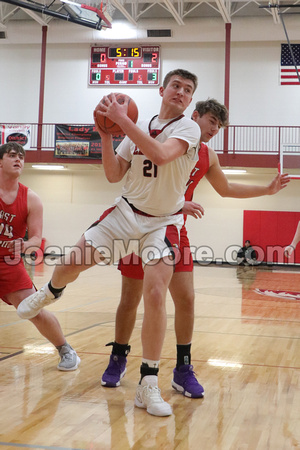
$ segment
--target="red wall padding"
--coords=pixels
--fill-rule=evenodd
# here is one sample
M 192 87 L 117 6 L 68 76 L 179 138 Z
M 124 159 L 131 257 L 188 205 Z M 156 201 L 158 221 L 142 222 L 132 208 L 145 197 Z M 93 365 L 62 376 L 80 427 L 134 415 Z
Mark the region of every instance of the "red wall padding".
M 262 211 L 258 211 L 244 210 L 243 242 L 248 238 L 255 248 L 259 254 L 258 259 L 265 262 L 270 262 L 284 263 L 288 262 L 295 263 L 300 263 L 300 243 L 299 243 L 293 256 L 288 259 L 282 255 L 285 247 L 290 244 L 294 236 L 300 217 L 300 212 Z M 280 248 L 275 249 L 277 246 Z

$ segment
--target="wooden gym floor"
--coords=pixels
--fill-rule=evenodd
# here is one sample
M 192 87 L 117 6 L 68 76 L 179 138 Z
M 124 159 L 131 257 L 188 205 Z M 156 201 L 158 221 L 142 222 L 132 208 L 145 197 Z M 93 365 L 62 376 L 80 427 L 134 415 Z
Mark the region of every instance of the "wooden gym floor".
M 107 450 L 147 449 L 236 450 L 281 450 L 300 449 L 300 353 L 299 342 L 300 301 L 292 295 L 286 299 L 277 296 L 258 294 L 255 289 L 300 293 L 300 268 L 282 268 L 220 267 L 212 265 L 204 267 L 196 266 L 194 271 L 196 296 L 195 325 L 192 352 L 194 369 L 205 390 L 205 399 L 188 399 L 171 388 L 172 371 L 175 365 L 174 310 L 171 298 L 167 299 L 168 322 L 160 369 L 159 383 L 163 396 L 173 407 L 173 415 L 165 418 L 151 416 L 144 411 L 133 406 L 141 359 L 140 335 L 143 309 L 141 305 L 132 340 L 126 375 L 117 389 L 103 388 L 100 383 L 101 376 L 107 365 L 111 347 L 105 347 L 106 343 L 113 340 L 115 312 L 119 301 L 121 276 L 115 267 L 96 267 L 83 273 L 77 281 L 69 286 L 61 300 L 49 307 L 56 314 L 69 341 L 81 358 L 79 370 L 72 372 L 59 372 L 56 368 L 58 360 L 56 351 L 37 332 L 30 322 L 19 319 L 14 309 L 0 301 L 0 394 L 1 404 L 0 427 L 0 449 Z M 39 287 L 49 280 L 53 269 L 45 264 L 35 270 L 34 282 Z

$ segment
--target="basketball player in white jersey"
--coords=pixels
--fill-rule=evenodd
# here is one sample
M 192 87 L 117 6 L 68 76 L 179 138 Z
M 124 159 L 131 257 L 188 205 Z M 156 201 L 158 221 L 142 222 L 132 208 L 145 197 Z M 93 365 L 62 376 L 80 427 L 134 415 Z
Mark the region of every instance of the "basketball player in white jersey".
M 171 279 L 179 245 L 179 233 L 183 223 L 182 208 L 184 204 L 184 194 L 189 175 L 197 160 L 200 130 L 197 124 L 189 118 L 184 117 L 183 113 L 192 101 L 192 97 L 197 85 L 197 76 L 185 70 L 177 69 L 167 74 L 159 91 L 162 100 L 159 114 L 146 122 L 136 125 L 127 116 L 128 101 L 121 105 L 117 102 L 114 93 L 109 98 L 105 96 L 99 104 L 95 114 L 105 116 L 120 126 L 126 136 L 115 153 L 110 135 L 97 128 L 102 140 L 102 159 L 106 176 L 110 182 L 119 182 L 126 174 L 126 181 L 120 198 L 88 229 L 77 243 L 55 268 L 51 281 L 37 292 L 26 299 L 18 306 L 19 317 L 31 319 L 45 306 L 57 300 L 61 295 L 66 285 L 76 279 L 81 272 L 103 260 L 109 263 L 119 260 L 121 256 L 135 251 L 142 258 L 144 270 L 143 296 L 144 300 L 144 317 L 142 329 L 142 341 L 143 355 L 141 369 L 141 378 L 136 391 L 135 405 L 146 409 L 148 413 L 157 416 L 169 416 L 172 412 L 171 406 L 162 399 L 158 385 L 158 372 L 160 356 L 166 329 L 166 315 L 165 302 L 167 289 Z

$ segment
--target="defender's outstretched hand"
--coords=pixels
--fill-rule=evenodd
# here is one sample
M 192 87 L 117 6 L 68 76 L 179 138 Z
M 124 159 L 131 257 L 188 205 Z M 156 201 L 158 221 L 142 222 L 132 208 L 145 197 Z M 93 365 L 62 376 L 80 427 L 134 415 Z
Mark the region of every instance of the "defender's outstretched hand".
M 22 238 L 19 238 L 12 241 L 8 242 L 7 247 L 9 252 L 16 256 L 22 255 L 20 254 L 24 252 L 24 242 Z
M 183 214 L 190 215 L 197 219 L 202 217 L 204 214 L 204 208 L 199 204 L 192 201 L 186 201 L 182 209 L 183 213 Z
M 295 250 L 293 246 L 289 245 L 290 246 L 285 247 L 284 253 L 284 257 L 285 255 L 288 259 L 291 256 L 294 251 Z
M 268 187 L 269 189 L 269 195 L 271 195 L 275 194 L 281 190 L 281 189 L 285 188 L 290 181 L 289 174 L 278 174 L 272 181 L 269 185 Z

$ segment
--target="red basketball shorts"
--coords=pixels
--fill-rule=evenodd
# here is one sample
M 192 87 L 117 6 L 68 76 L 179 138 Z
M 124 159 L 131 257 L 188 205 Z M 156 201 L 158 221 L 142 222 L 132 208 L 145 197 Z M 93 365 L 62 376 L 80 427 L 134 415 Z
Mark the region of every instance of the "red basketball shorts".
M 176 263 L 174 273 L 182 272 L 193 272 L 193 261 L 190 248 L 190 245 L 185 226 L 182 226 L 180 233 L 180 257 Z M 126 256 L 119 261 L 118 268 L 121 272 L 122 276 L 130 278 L 143 280 L 144 274 L 141 258 L 134 253 Z
M 8 265 L 5 261 L 1 261 L 0 266 L 0 298 L 8 304 L 10 304 L 5 298 L 7 294 L 21 290 L 26 289 L 32 288 L 33 283 L 28 274 L 25 268 L 22 259 L 18 264 L 14 265 Z

